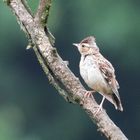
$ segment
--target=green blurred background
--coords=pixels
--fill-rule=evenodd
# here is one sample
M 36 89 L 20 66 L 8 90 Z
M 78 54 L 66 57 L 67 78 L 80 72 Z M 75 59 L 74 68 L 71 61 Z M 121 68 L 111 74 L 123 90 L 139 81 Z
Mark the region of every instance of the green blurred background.
M 86 140 L 103 140 L 105 139 L 97 130 L 96 126 L 91 121 L 85 113 L 79 106 L 67 103 L 63 99 L 48 82 L 48 80 L 40 66 L 32 49 L 26 51 L 25 49 L 28 43 L 27 39 L 24 34 L 20 29 L 15 17 L 3 1 L 0 1 L 0 81 L 0 140 Z M 78 68 L 80 56 L 77 50 L 72 45 L 73 42 L 78 42 L 85 37 L 93 34 L 96 38 L 97 43 L 105 57 L 109 59 L 115 67 L 117 78 L 120 84 L 120 94 L 124 109 L 124 112 L 116 111 L 112 104 L 106 101 L 104 107 L 111 118 L 122 130 L 130 140 L 138 140 L 140 137 L 140 86 L 139 82 L 140 78 L 140 11 L 140 0 L 104 0 L 77 0 L 73 1 L 69 0 L 53 0 L 53 4 L 51 9 L 51 13 L 49 19 L 49 27 L 56 39 L 56 43 L 55 46 L 63 59 L 69 61 L 69 66 L 71 69 L 84 85 L 87 88 L 79 74 L 79 68 Z M 28 0 L 34 11 L 38 3 L 38 0 Z M 99 102 L 102 97 L 98 94 L 95 94 L 96 98 Z

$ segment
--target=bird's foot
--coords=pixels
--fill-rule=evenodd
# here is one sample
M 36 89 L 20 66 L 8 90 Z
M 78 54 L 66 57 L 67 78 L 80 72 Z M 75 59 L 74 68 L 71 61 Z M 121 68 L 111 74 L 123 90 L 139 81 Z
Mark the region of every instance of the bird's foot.
M 103 110 L 103 106 L 102 108 L 103 104 L 103 103 L 105 99 L 104 95 L 103 98 L 98 108 L 94 113 L 94 117 L 95 116 L 100 112 Z
M 86 91 L 86 92 L 83 96 L 83 101 L 82 99 L 81 105 L 85 103 L 86 99 L 91 97 L 92 99 L 93 97 L 92 93 L 97 92 L 93 90 L 91 91 Z
M 96 108 L 98 109 L 94 112 L 94 116 L 95 116 L 100 112 L 103 110 L 102 105 L 100 105 Z
M 86 91 L 85 95 L 84 93 L 84 98 L 87 98 L 92 97 L 92 93 L 93 93 L 97 92 L 93 90 L 91 91 Z

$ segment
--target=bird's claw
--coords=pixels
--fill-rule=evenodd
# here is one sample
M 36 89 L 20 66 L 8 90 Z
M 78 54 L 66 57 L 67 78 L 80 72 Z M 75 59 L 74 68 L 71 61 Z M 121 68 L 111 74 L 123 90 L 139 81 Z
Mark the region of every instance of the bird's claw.
M 93 90 L 91 91 L 86 91 L 85 95 L 84 93 L 84 98 L 87 98 L 92 97 L 92 93 L 97 92 Z
M 99 105 L 99 108 L 98 106 L 96 111 L 95 109 L 94 116 L 95 116 L 100 112 L 103 110 L 102 106 Z

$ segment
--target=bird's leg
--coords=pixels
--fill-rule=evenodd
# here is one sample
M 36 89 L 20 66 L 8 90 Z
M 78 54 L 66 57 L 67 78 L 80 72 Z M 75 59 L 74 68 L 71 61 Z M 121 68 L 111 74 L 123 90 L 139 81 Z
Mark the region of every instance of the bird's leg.
M 96 112 L 95 110 L 94 116 L 96 116 L 101 110 L 102 112 L 103 101 L 104 103 L 105 97 L 104 95 L 102 99 L 102 100 L 97 110 Z

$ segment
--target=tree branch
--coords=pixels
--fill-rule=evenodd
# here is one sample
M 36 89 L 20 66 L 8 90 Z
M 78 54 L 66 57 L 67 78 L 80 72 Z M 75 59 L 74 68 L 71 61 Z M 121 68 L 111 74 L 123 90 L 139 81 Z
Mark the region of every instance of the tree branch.
M 49 68 L 48 64 L 45 62 L 42 56 L 37 48 L 37 47 L 34 46 L 33 48 L 38 60 L 44 71 L 48 78 L 50 83 L 54 86 L 60 95 L 63 96 L 66 101 L 69 101 L 66 91 L 62 88 L 61 89 L 61 85 L 59 85 L 59 83 L 57 79 L 54 79 L 55 77 Z
M 36 13 L 35 16 L 34 20 L 43 27 L 44 27 L 44 29 L 46 33 L 46 34 L 48 37 L 52 46 L 54 46 L 55 40 L 54 36 L 52 35 L 48 28 L 46 24 L 47 24 L 48 16 L 49 16 L 49 12 L 51 5 L 51 0 L 40 0 L 38 8 Z
M 33 16 L 32 12 L 27 2 L 27 0 L 21 0 L 21 1 L 25 7 L 28 12 Z
M 51 0 L 40 0 L 39 5 L 35 16 L 35 20 L 39 23 L 43 25 L 41 26 L 46 26 L 47 20 L 49 15 L 49 11 L 51 6 Z
M 95 98 L 90 98 L 88 97 L 83 99 L 84 94 L 86 91 L 79 81 L 70 70 L 65 63 L 58 54 L 56 49 L 52 46 L 49 40 L 49 39 L 44 30 L 44 27 L 42 27 L 42 23 L 38 22 L 35 22 L 35 20 L 30 14 L 26 8 L 22 3 L 21 0 L 8 0 L 10 8 L 11 8 L 13 13 L 16 15 L 17 19 L 21 23 L 23 23 L 19 25 L 24 26 L 24 32 L 26 32 L 30 37 L 34 45 L 34 47 L 33 48 L 42 67 L 44 71 L 53 85 L 64 98 L 66 99 L 68 98 L 71 102 L 79 104 L 85 111 L 94 123 L 98 126 L 98 130 L 102 133 L 110 140 L 127 140 L 126 136 L 122 133 L 122 132 L 113 122 L 108 116 L 104 110 L 100 112 L 95 116 L 94 117 L 94 112 L 98 109 L 98 105 L 94 99 Z M 42 0 L 40 1 L 40 5 L 39 7 L 35 18 L 39 18 L 40 21 L 40 17 L 44 12 L 46 8 L 42 5 L 44 1 L 46 6 L 48 3 L 46 2 L 52 2 L 48 0 Z M 43 22 L 47 22 L 46 18 L 49 15 L 45 14 L 45 18 L 43 18 Z M 49 8 L 48 11 L 49 13 Z

